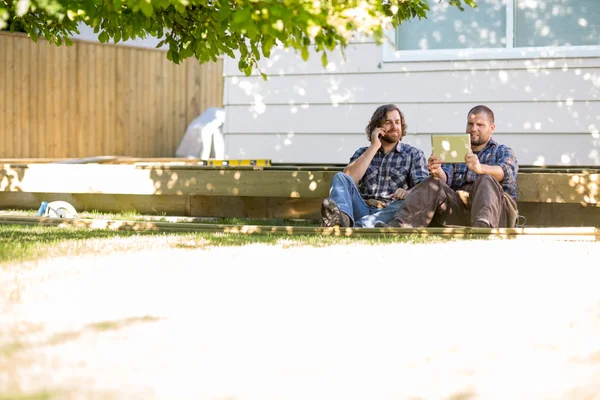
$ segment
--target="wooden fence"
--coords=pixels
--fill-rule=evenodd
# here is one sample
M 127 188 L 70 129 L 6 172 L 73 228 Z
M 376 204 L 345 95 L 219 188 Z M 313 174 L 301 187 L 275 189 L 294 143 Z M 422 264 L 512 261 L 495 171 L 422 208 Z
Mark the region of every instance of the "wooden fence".
M 76 41 L 72 47 L 56 47 L 40 40 L 37 44 L 22 34 L 0 33 L 0 149 L 0 158 L 49 157 L 64 158 L 116 155 L 139 157 L 173 157 L 190 121 L 207 108 L 223 106 L 222 61 L 202 65 L 191 59 L 180 65 L 167 61 L 165 51 Z

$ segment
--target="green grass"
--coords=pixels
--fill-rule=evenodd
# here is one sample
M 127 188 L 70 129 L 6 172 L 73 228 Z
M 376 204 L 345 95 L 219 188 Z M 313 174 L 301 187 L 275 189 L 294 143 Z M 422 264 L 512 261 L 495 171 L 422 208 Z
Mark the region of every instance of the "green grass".
M 59 393 L 55 393 L 48 391 L 43 391 L 34 393 L 24 394 L 13 393 L 7 394 L 0 394 L 0 400 L 49 400 L 54 398 Z
M 142 215 L 135 211 L 126 211 L 118 213 L 107 213 L 94 210 L 88 212 L 82 212 L 78 214 L 78 218 L 83 219 L 117 220 L 141 222 L 169 222 L 217 224 L 235 225 L 282 226 L 319 226 L 317 221 L 301 219 L 270 219 L 248 218 L 220 218 L 186 217 L 168 216 L 163 213 L 159 215 Z M 37 216 L 37 210 L 2 210 L 0 215 Z
M 146 249 L 165 248 L 191 249 L 224 246 L 243 246 L 251 244 L 259 244 L 276 245 L 285 247 L 302 246 L 324 247 L 333 245 L 363 243 L 374 245 L 403 242 L 408 243 L 433 243 L 451 240 L 443 237 L 426 237 L 412 236 L 396 237 L 390 236 L 360 237 L 340 237 L 316 235 L 289 236 L 265 234 L 255 234 L 251 235 L 215 232 L 201 232 L 169 233 L 150 231 L 121 231 L 80 228 L 67 228 L 19 225 L 0 225 L 0 263 L 19 262 L 55 257 L 91 254 L 109 254 L 116 251 L 133 251 Z

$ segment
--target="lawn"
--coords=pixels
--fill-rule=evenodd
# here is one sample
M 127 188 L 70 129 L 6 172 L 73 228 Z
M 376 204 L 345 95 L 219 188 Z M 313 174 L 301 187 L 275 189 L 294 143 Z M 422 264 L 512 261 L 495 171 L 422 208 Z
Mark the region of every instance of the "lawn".
M 57 254 L 69 257 L 37 258 L 35 262 L 7 263 L 0 271 L 0 399 L 213 400 L 448 399 L 595 399 L 600 391 L 600 243 L 523 240 L 361 239 L 329 237 L 270 237 L 266 235 L 161 234 L 20 227 L 2 228 L 3 243 L 41 243 L 61 249 Z M 517 255 L 532 257 L 528 263 Z
M 165 233 L 150 231 L 122 231 L 68 227 L 64 228 L 54 227 L 18 225 L 0 225 L 0 263 L 12 263 L 67 256 L 77 256 L 89 254 L 106 254 L 160 248 L 206 248 L 224 246 L 243 246 L 251 244 L 263 244 L 288 247 L 300 246 L 324 247 L 333 245 L 350 244 L 427 243 L 437 243 L 453 239 L 442 237 L 402 236 L 398 237 L 388 236 L 362 238 L 315 235 L 287 236 L 271 234 L 244 234 L 213 232 L 187 232 Z M 224 221 L 213 221 L 218 224 Z M 257 221 L 247 221 L 252 224 Z M 235 220 L 238 224 L 243 221 Z

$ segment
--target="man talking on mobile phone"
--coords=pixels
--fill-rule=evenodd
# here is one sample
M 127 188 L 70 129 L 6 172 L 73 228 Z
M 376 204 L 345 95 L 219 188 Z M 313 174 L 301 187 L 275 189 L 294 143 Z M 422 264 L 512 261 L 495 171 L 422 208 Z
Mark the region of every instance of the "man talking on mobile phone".
M 411 189 L 429 176 L 426 159 L 422 151 L 401 141 L 406 134 L 407 125 L 403 114 L 395 104 L 387 104 L 377 108 L 365 129 L 370 145 L 357 149 L 342 173 L 337 173 L 334 177 L 331 185 L 329 197 L 323 200 L 321 207 L 322 226 L 329 227 L 337 226 L 344 227 L 374 227 L 376 223 L 389 223 L 397 211 L 401 208 L 405 198 Z

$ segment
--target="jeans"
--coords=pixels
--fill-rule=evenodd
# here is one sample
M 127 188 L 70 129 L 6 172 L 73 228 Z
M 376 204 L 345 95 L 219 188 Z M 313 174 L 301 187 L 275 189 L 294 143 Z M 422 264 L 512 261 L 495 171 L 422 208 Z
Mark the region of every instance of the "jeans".
M 340 210 L 348 215 L 353 223 L 354 227 L 374 228 L 377 222 L 382 222 L 388 224 L 396 213 L 404 205 L 404 200 L 398 200 L 392 201 L 386 208 L 378 208 L 373 206 L 369 206 L 361 196 L 356 185 L 350 176 L 340 172 L 333 177 L 329 197 L 337 203 Z

